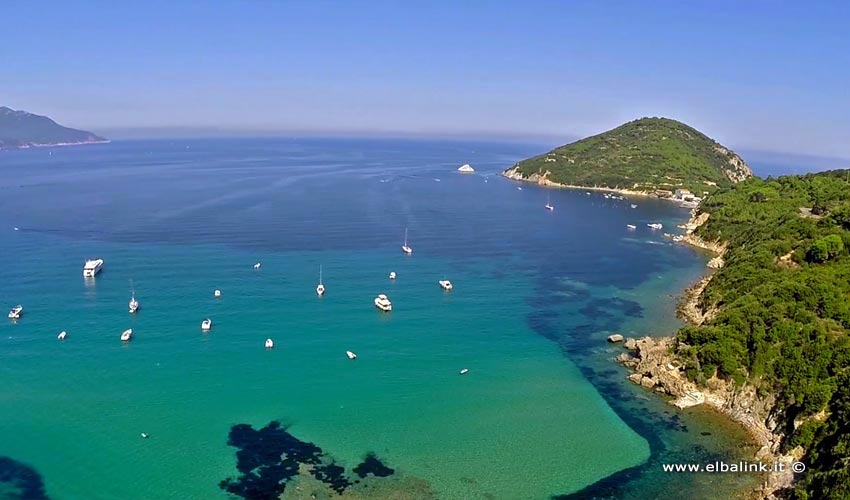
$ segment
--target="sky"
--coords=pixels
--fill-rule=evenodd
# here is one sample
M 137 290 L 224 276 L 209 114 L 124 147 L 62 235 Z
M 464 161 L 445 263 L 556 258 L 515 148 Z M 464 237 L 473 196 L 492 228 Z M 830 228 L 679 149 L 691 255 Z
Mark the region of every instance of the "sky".
M 701 2 L 675 1 L 379 1 L 148 1 L 144 2 L 12 0 L 4 4 L 0 48 L 0 104 L 50 116 L 63 124 L 104 133 L 127 128 L 211 128 L 237 132 L 566 138 L 590 135 L 642 116 L 665 116 L 684 121 L 730 147 L 850 158 L 850 4 L 843 2 L 723 1 Z

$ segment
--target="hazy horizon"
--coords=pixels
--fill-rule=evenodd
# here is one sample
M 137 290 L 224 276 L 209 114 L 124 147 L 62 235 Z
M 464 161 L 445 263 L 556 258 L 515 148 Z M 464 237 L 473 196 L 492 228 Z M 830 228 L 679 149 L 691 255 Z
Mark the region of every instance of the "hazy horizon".
M 235 134 L 272 134 L 534 138 L 561 142 L 598 133 L 642 116 L 664 116 L 685 122 L 731 148 L 850 159 L 850 110 L 845 87 L 850 78 L 850 43 L 844 33 L 850 17 L 840 4 L 769 5 L 722 2 L 707 5 L 661 2 L 648 9 L 640 4 L 536 1 L 519 5 L 437 2 L 421 5 L 380 2 L 357 5 L 316 2 L 178 4 L 157 2 L 133 8 L 105 3 L 18 5 L 5 29 L 4 77 L 0 77 L 0 104 L 49 116 L 64 125 L 109 135 L 110 131 L 190 129 Z

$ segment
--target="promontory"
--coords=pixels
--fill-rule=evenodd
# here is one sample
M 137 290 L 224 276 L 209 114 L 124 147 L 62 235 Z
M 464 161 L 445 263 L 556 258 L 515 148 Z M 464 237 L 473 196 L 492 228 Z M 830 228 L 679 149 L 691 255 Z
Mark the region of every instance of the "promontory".
M 606 189 L 671 198 L 677 189 L 682 193 L 691 193 L 696 197 L 701 197 L 721 188 L 730 186 L 752 176 L 752 172 L 740 156 L 692 127 L 668 118 L 642 118 L 624 124 L 611 130 L 554 149 L 544 154 L 521 161 L 502 173 L 508 178 L 533 182 L 545 185 Z
M 0 150 L 7 149 L 19 149 L 32 147 L 88 144 L 108 142 L 108 140 L 91 132 L 71 128 L 60 125 L 50 118 L 20 110 L 16 110 L 0 105 Z

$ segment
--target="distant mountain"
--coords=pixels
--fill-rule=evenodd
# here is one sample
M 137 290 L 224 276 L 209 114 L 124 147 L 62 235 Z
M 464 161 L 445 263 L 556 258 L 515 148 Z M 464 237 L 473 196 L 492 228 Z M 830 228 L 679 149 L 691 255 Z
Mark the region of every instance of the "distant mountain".
M 96 135 L 90 132 L 64 127 L 47 117 L 33 114 L 25 111 L 17 111 L 4 106 L 0 108 L 0 149 L 8 149 L 55 145 L 69 145 L 108 142 L 105 138 Z
M 642 118 L 627 123 L 609 131 L 557 148 L 547 153 L 519 162 L 502 174 L 508 177 L 546 184 L 609 188 L 620 190 L 647 192 L 685 188 L 696 194 L 728 186 L 752 176 L 752 171 L 738 155 L 690 126 L 668 118 Z

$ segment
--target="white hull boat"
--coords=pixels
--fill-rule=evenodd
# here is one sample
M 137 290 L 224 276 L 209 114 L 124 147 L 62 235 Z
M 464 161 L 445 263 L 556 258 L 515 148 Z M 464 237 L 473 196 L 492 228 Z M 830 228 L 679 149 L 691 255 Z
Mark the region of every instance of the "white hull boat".
M 131 329 L 126 329 L 121 335 L 121 341 L 126 341 L 124 342 L 131 340 L 131 339 L 133 335 L 133 330 Z
M 103 267 L 104 263 L 103 259 L 90 259 L 86 261 L 83 270 L 83 276 L 88 278 L 92 278 L 96 276 L 100 271 Z
M 385 312 L 389 312 L 392 311 L 392 303 L 385 294 L 379 294 L 374 301 L 375 306 L 379 309 Z
M 207 331 L 211 330 L 212 324 L 211 319 L 207 319 L 203 320 L 201 324 L 201 330 L 206 331 Z
M 448 280 L 441 280 L 440 279 L 439 284 L 441 288 L 447 291 L 452 291 L 453 287 L 452 283 Z

